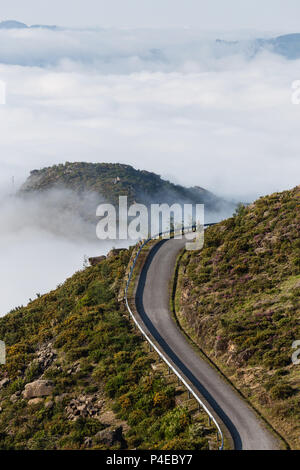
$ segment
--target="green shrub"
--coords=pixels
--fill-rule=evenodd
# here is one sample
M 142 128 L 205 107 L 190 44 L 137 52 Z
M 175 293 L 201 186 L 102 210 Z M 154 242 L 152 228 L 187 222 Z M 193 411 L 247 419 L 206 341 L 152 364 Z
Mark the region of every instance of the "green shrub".
M 278 384 L 271 388 L 270 390 L 270 394 L 273 399 L 279 399 L 283 400 L 288 398 L 292 396 L 294 394 L 294 390 L 290 385 L 281 383 L 283 384 Z

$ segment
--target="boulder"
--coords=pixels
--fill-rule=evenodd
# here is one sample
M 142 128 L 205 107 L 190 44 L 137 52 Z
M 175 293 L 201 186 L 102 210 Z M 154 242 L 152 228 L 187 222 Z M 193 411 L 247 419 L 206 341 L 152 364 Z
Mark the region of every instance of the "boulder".
M 6 386 L 10 383 L 10 380 L 7 378 L 5 378 L 1 380 L 0 383 L 0 389 L 4 388 Z
M 47 401 L 45 404 L 45 408 L 48 409 L 52 409 L 54 405 L 54 402 L 51 400 Z
M 89 262 L 91 266 L 95 266 L 99 264 L 103 261 L 106 260 L 106 256 L 101 256 L 97 257 L 92 257 L 88 259 Z
M 28 402 L 29 407 L 30 406 L 35 405 L 37 405 L 43 402 L 43 398 L 32 398 L 34 399 L 30 399 Z
M 66 414 L 68 419 L 74 421 L 81 417 L 85 418 L 90 417 L 94 417 L 99 416 L 102 406 L 102 402 L 97 401 L 97 395 L 87 396 L 82 395 L 72 399 L 65 408 Z
M 128 251 L 127 250 L 126 248 L 113 248 L 112 251 L 111 249 L 107 255 L 107 259 L 109 259 L 109 258 L 117 256 L 120 252 L 124 251 Z
M 52 394 L 53 390 L 53 385 L 50 381 L 46 380 L 36 380 L 36 381 L 26 384 L 25 389 L 23 392 L 23 396 L 25 399 L 29 399 L 39 397 L 47 396 Z
M 108 447 L 110 447 L 116 443 L 120 443 L 122 448 L 126 448 L 127 447 L 126 442 L 123 436 L 123 429 L 121 425 L 120 427 L 116 428 L 108 428 L 98 432 L 95 436 L 94 438 L 96 442 L 97 443 L 102 444 Z
M 11 395 L 10 400 L 10 402 L 14 404 L 19 398 L 20 397 L 16 394 L 12 394 L 14 395 Z
M 54 401 L 55 399 L 55 403 L 60 404 L 58 403 L 62 403 L 70 396 L 66 393 L 63 393 L 63 394 L 56 396 L 55 395 Z
M 52 342 L 41 346 L 39 350 L 37 352 L 37 359 L 40 369 L 44 372 L 53 362 L 56 358 L 56 352 L 53 348 Z

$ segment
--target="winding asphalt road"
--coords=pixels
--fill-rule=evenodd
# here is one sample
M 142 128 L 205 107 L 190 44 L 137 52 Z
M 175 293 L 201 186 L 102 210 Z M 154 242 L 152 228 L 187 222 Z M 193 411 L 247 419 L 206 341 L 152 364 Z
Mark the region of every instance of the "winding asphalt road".
M 231 434 L 236 450 L 274 450 L 279 449 L 279 442 L 265 427 L 262 421 L 257 417 L 255 413 L 239 395 L 221 377 L 212 366 L 198 355 L 191 346 L 172 318 L 169 307 L 170 297 L 170 282 L 173 275 L 178 254 L 185 244 L 185 240 L 176 240 L 172 239 L 161 241 L 153 247 L 142 270 L 137 288 L 135 301 L 140 320 L 159 344 L 163 351 L 175 365 L 182 375 L 190 381 L 201 399 L 205 399 L 217 420 L 223 422 Z

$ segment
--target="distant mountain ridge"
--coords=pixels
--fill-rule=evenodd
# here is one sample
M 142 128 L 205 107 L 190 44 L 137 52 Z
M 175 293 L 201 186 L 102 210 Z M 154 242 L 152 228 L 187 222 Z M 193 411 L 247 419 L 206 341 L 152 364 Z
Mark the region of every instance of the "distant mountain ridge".
M 300 33 L 282 35 L 274 38 L 266 39 L 258 39 L 243 41 L 227 41 L 218 39 L 216 40 L 217 52 L 221 55 L 225 53 L 237 53 L 241 52 L 246 53 L 247 56 L 252 57 L 263 50 L 267 50 L 291 60 L 300 58 Z
M 244 54 L 249 58 L 251 58 L 261 51 L 266 50 L 284 57 L 288 59 L 293 60 L 300 58 L 300 33 L 292 33 L 266 39 L 264 38 L 259 38 L 244 40 L 229 41 L 220 39 L 216 39 L 213 47 L 215 55 L 222 57 L 223 55 L 240 53 Z M 40 24 L 28 25 L 22 22 L 14 20 L 6 20 L 1 22 L 0 23 L 0 30 L 27 29 L 36 29 L 38 28 L 56 31 L 62 30 L 64 28 L 54 25 L 44 25 Z M 150 56 L 160 60 L 165 60 L 164 51 L 156 48 L 149 50 Z
M 12 20 L 6 20 L 1 22 L 0 23 L 0 29 L 28 29 L 41 28 L 54 30 L 58 29 L 58 27 L 54 25 L 38 25 L 40 24 L 28 26 L 27 24 L 18 21 Z
M 25 29 L 29 27 L 24 23 L 13 20 L 5 20 L 7 21 L 2 21 L 0 24 L 0 29 Z

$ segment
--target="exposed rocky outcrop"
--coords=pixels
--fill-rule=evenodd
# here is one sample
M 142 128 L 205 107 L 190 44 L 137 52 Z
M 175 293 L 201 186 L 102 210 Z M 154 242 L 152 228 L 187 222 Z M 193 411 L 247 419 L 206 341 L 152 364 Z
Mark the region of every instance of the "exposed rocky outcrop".
M 19 391 L 17 392 L 12 395 L 11 394 L 10 401 L 12 403 L 16 403 L 21 397 L 21 392 Z
M 36 381 L 29 383 L 25 385 L 25 389 L 23 392 L 23 398 L 28 399 L 45 396 L 51 395 L 53 391 L 53 383 L 47 380 L 36 380 Z
M 122 426 L 115 428 L 108 428 L 98 432 L 95 436 L 94 438 L 95 442 L 110 447 L 119 442 L 122 448 L 126 448 L 127 446 L 126 440 L 124 439 Z
M 88 259 L 89 262 L 91 266 L 95 266 L 99 264 L 106 259 L 106 256 L 100 256 L 98 257 L 92 257 Z
M 37 405 L 41 403 L 43 403 L 44 399 L 43 401 L 43 398 L 39 397 L 35 398 L 33 398 L 28 401 L 28 405 L 31 406 Z
M 53 348 L 52 343 L 48 343 L 40 346 L 36 352 L 36 356 L 33 361 L 31 361 L 28 367 L 35 370 L 35 378 L 40 378 L 45 372 L 54 362 L 57 356 L 56 352 Z
M 115 249 L 110 250 L 108 254 L 107 253 L 107 257 L 108 259 L 112 257 L 118 256 L 119 253 L 127 249 L 123 248 L 117 248 L 119 249 L 113 248 Z
M 52 342 L 41 346 L 37 353 L 37 360 L 42 370 L 44 370 L 50 366 L 55 359 L 56 357 L 56 352 L 53 348 Z
M 85 418 L 90 417 L 96 418 L 100 416 L 100 412 L 103 406 L 104 401 L 99 399 L 96 395 L 90 396 L 86 396 L 82 395 L 77 398 L 72 399 L 69 403 L 65 408 L 66 414 L 69 420 L 75 421 L 81 417 Z

